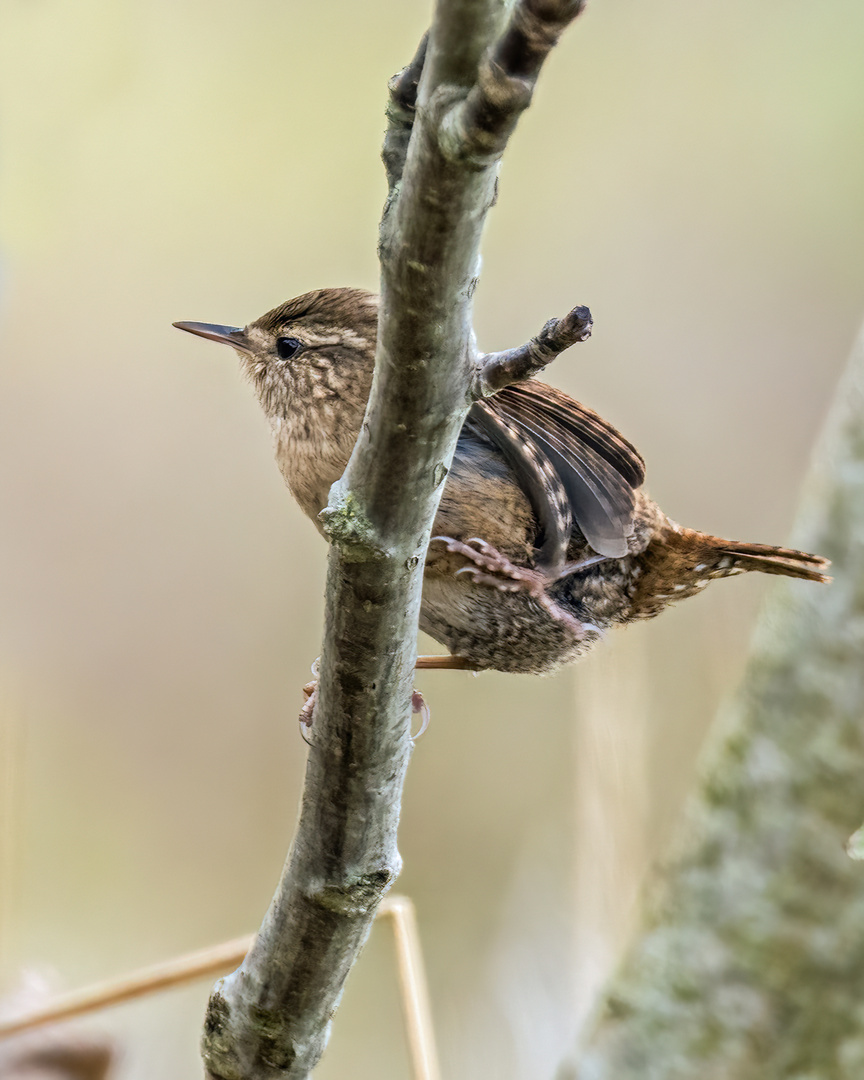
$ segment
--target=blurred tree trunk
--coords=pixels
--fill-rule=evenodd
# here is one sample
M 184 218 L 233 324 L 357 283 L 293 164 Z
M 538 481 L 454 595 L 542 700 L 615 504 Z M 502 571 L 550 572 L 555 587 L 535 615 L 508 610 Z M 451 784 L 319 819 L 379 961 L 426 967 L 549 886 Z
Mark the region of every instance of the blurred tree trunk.
M 743 684 L 722 722 L 676 850 L 650 898 L 646 926 L 608 990 L 580 1051 L 560 1072 L 561 1080 L 775 1080 L 859 1080 L 864 1074 L 864 867 L 846 854 L 847 839 L 864 819 L 864 338 L 862 334 L 828 419 L 793 542 L 833 559 L 834 583 L 823 589 L 785 580 L 776 584 L 759 623 Z

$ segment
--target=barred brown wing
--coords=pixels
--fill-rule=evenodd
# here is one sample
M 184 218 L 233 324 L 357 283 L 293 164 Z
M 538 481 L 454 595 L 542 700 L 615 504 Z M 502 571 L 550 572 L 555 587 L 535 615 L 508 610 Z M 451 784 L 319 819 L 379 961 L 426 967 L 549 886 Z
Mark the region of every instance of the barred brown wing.
M 632 444 L 597 414 L 553 387 L 531 380 L 507 388 L 472 407 L 469 416 L 502 451 L 536 512 L 544 539 L 538 555 L 538 564 L 553 565 L 565 560 L 570 527 L 568 510 L 595 552 L 611 557 L 621 557 L 628 552 L 627 540 L 631 533 L 636 490 L 644 480 L 644 461 Z M 562 489 L 568 505 L 560 507 Z

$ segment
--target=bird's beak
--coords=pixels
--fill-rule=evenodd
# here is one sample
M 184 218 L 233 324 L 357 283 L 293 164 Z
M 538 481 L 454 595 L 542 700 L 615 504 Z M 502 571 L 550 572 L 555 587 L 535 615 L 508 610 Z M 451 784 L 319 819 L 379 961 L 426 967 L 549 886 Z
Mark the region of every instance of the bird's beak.
M 227 344 L 236 349 L 247 352 L 251 349 L 244 330 L 240 328 L 195 322 L 174 322 L 173 326 L 201 337 Z

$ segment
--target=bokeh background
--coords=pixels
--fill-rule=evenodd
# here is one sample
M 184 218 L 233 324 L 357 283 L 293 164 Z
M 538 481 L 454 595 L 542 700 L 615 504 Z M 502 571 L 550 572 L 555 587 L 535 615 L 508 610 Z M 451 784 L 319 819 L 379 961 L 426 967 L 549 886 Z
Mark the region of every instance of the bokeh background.
M 409 59 L 430 15 L 426 4 L 251 0 L 6 0 L 0 8 L 0 495 L 1 993 L 12 993 L 26 973 L 66 989 L 256 929 L 290 840 L 306 755 L 295 721 L 310 663 L 319 651 L 325 546 L 282 487 L 262 417 L 229 351 L 172 330 L 176 318 L 242 324 L 291 295 L 324 285 L 376 286 L 375 229 L 385 189 L 379 155 L 387 78 Z M 534 104 L 510 145 L 486 239 L 476 327 L 483 348 L 513 346 L 577 302 L 591 305 L 595 337 L 558 360 L 548 377 L 613 420 L 645 453 L 650 491 L 676 520 L 724 535 L 780 544 L 787 536 L 811 446 L 864 309 L 864 8 L 858 0 L 594 1 L 547 64 Z M 398 886 L 418 908 L 446 1077 L 550 1078 L 632 926 L 640 882 L 675 826 L 707 725 L 740 674 L 753 615 L 769 579 L 720 583 L 654 623 L 621 632 L 592 658 L 552 679 L 431 672 L 417 677 L 434 714 L 410 767 L 401 833 L 405 869 Z M 318 1077 L 407 1076 L 390 939 L 378 927 L 352 976 Z M 180 1080 L 201 1074 L 196 1048 L 208 983 L 112 1010 L 83 1026 L 112 1034 L 121 1050 L 117 1080 Z

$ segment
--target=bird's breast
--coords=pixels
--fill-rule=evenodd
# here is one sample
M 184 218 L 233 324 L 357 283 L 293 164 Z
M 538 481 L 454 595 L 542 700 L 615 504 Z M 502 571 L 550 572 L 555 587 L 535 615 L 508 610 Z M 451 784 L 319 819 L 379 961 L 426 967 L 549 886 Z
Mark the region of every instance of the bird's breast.
M 282 421 L 273 426 L 274 447 L 277 464 L 292 494 L 305 514 L 318 524 L 317 517 L 328 501 L 330 488 L 344 473 L 356 439 L 356 432 L 345 434 L 316 425 L 302 423 L 302 418 L 294 418 L 294 422 Z

